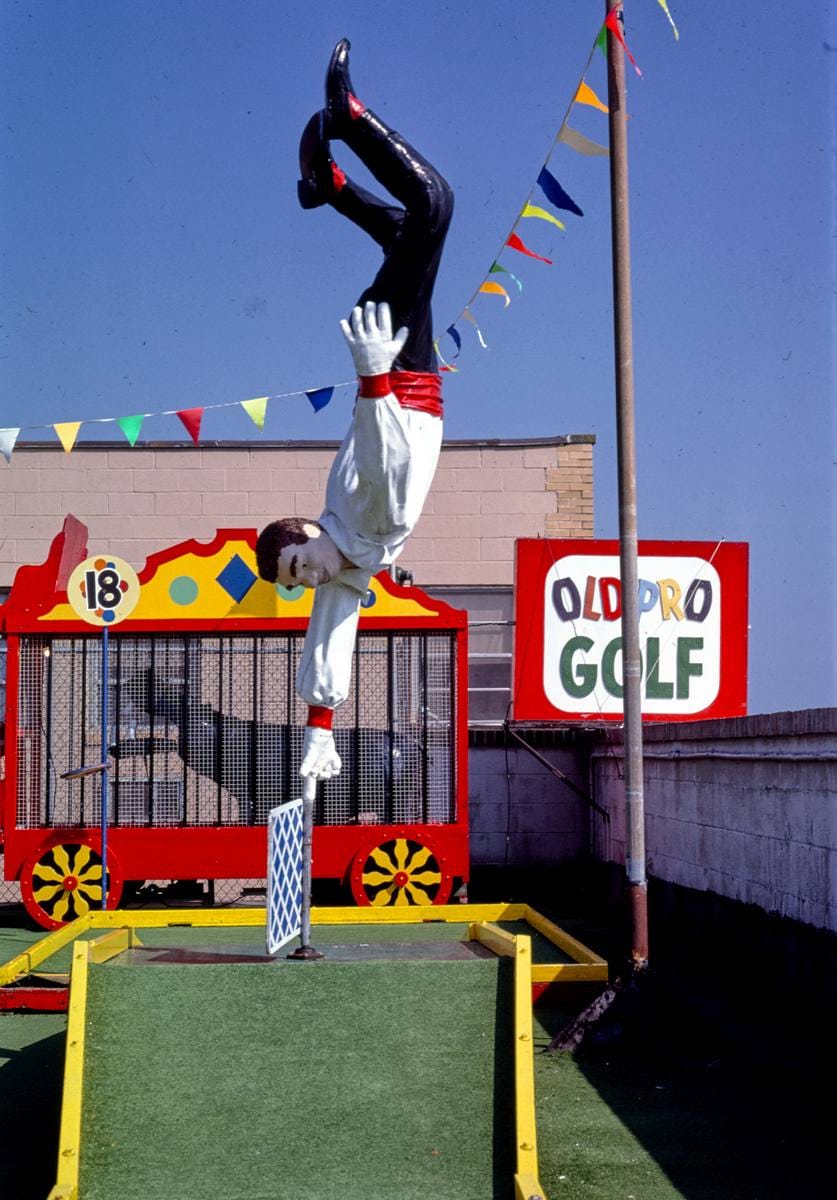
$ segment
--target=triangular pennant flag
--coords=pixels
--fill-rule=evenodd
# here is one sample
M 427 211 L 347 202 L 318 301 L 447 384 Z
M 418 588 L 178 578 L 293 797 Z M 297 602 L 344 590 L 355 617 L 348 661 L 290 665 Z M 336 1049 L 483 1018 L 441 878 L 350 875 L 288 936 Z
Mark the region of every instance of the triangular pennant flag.
M 560 141 L 582 154 L 589 156 L 609 156 L 609 151 L 608 147 L 595 143 L 579 132 L 565 124 L 561 128 L 557 136 Z
M 605 25 L 613 34 L 622 46 L 626 55 L 633 66 L 638 76 L 642 78 L 642 73 L 628 47 L 620 24 L 621 10 L 614 8 L 608 14 L 605 20 Z
M 602 53 L 607 58 L 607 30 L 605 25 L 603 24 L 597 37 L 595 45 Z
M 54 429 L 59 438 L 66 453 L 70 453 L 74 445 L 82 422 L 68 422 L 53 424 Z
M 490 273 L 504 273 L 508 275 L 511 280 L 515 283 L 519 291 L 522 292 L 523 288 L 522 282 L 511 272 L 506 268 L 495 262 L 490 269 Z
M 454 343 L 456 347 L 456 355 L 452 356 L 452 360 L 453 360 L 460 355 L 462 344 L 461 336 L 453 323 L 445 331 Z
M 561 230 L 566 230 L 565 224 L 552 214 L 541 207 L 527 203 L 521 213 L 521 217 L 526 218 L 535 218 L 545 220 L 554 224 Z
M 584 80 L 582 80 L 574 98 L 574 103 L 586 104 L 597 109 L 605 114 L 609 114 L 609 108 L 599 98 L 593 90 Z
M 15 444 L 20 432 L 20 427 L 15 428 L 10 428 L 0 429 L 0 451 L 8 464 L 10 463 L 11 457 Z
M 669 10 L 666 0 L 658 0 L 659 3 L 666 15 L 672 28 L 675 39 L 679 41 L 679 32 Z
M 583 212 L 580 208 L 571 198 L 548 169 L 543 167 L 538 177 L 537 182 L 552 205 L 558 208 L 572 212 L 583 218 Z
M 499 283 L 491 281 L 486 281 L 480 286 L 479 291 L 483 293 L 501 295 L 504 299 L 504 308 L 508 307 L 510 303 L 510 298 L 505 288 Z
M 138 438 L 144 419 L 144 413 L 116 419 L 117 422 L 131 447 L 134 446 Z
M 463 311 L 462 317 L 470 322 L 474 327 L 476 331 L 477 337 L 482 348 L 486 350 L 489 348 L 484 338 L 477 322 L 469 308 L 466 307 Z
M 434 348 L 438 359 L 441 364 L 439 368 L 440 372 L 447 372 L 458 373 L 459 368 L 447 362 L 443 356 L 437 339 L 434 343 Z M 461 346 L 461 339 L 459 339 L 460 343 Z
M 551 260 L 537 254 L 528 248 L 517 234 L 511 233 L 508 239 L 506 245 L 515 250 L 525 255 L 543 262 L 549 265 L 553 265 Z
M 326 387 L 317 389 L 307 390 L 305 393 L 315 412 L 318 412 L 328 405 L 332 397 L 334 391 L 334 387 Z
M 199 407 L 190 409 L 178 411 L 176 414 L 183 424 L 196 446 L 199 442 L 201 422 L 204 412 L 204 407 Z
M 266 412 L 266 408 L 268 397 L 261 397 L 240 402 L 242 408 L 245 410 L 259 430 L 263 430 L 265 421 Z

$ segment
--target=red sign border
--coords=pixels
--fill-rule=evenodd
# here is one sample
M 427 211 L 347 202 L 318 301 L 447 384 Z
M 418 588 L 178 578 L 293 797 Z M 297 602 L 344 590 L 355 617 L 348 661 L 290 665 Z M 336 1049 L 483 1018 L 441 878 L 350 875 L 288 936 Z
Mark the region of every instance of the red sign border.
M 517 723 L 555 721 L 574 723 L 623 723 L 624 713 L 568 712 L 555 707 L 547 697 L 543 686 L 545 574 L 556 562 L 569 555 L 619 555 L 619 541 L 612 539 L 518 539 L 515 548 L 513 680 L 512 720 Z M 731 593 L 737 602 L 722 604 L 720 632 L 720 676 L 718 694 L 710 706 L 696 713 L 642 714 L 645 722 L 690 721 L 747 715 L 749 545 L 744 542 L 642 540 L 638 545 L 639 556 L 698 557 L 710 561 L 722 580 L 725 597 Z

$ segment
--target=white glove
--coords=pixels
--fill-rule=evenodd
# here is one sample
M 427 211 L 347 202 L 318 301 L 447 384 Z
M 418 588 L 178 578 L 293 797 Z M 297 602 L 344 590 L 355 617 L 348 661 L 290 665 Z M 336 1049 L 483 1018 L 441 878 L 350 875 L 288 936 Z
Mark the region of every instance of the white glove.
M 352 310 L 351 324 L 345 319 L 340 322 L 343 334 L 351 352 L 357 375 L 361 377 L 387 374 L 404 345 L 408 335 L 408 329 L 402 326 L 393 337 L 391 312 L 388 304 L 384 302 L 376 306 L 375 302 L 369 300 L 362 311 L 358 306 Z
M 316 726 L 306 726 L 303 743 L 302 760 L 299 773 L 303 777 L 317 779 L 329 779 L 338 775 L 341 769 L 341 760 L 337 752 L 332 731 Z

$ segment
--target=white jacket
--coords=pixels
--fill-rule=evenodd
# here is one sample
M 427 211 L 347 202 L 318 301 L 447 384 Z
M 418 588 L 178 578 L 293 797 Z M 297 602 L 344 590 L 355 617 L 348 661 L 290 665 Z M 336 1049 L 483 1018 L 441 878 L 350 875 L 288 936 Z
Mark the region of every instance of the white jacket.
M 354 567 L 317 588 L 296 681 L 296 691 L 309 704 L 336 708 L 348 695 L 360 603 L 368 589 L 371 576 L 393 564 L 420 517 L 437 465 L 442 439 L 442 418 L 401 406 L 393 392 L 379 398 L 357 397 L 352 423 L 332 465 L 327 485 L 325 508 L 318 521 Z

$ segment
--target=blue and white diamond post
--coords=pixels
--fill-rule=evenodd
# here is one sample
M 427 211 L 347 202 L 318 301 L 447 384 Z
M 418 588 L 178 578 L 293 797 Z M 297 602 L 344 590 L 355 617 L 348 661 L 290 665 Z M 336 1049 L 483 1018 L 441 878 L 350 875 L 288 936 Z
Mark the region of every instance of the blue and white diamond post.
M 267 953 L 275 956 L 295 935 L 300 937 L 300 946 L 286 956 L 293 959 L 318 959 L 324 956 L 310 945 L 310 921 L 313 829 L 313 809 L 316 792 L 316 781 L 307 777 L 304 781 L 303 798 L 288 802 L 270 810 L 268 822 L 267 912 Z

